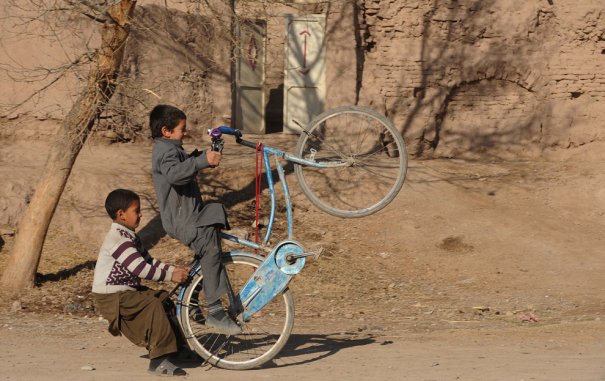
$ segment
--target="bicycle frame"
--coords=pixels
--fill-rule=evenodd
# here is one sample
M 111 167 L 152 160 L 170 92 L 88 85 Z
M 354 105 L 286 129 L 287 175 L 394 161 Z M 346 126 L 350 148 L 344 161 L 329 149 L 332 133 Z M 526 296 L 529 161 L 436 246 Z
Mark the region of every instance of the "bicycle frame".
M 304 159 L 287 153 L 278 149 L 266 146 L 263 146 L 262 152 L 270 195 L 271 204 L 270 205 L 270 215 L 266 233 L 260 245 L 225 233 L 221 233 L 222 238 L 256 250 L 268 251 L 265 246 L 271 237 L 273 225 L 275 218 L 276 207 L 275 184 L 272 173 L 269 155 L 275 158 L 276 166 L 280 183 L 281 183 L 285 199 L 286 206 L 287 226 L 288 239 L 292 239 L 293 231 L 292 208 L 289 190 L 285 177 L 285 173 L 280 160 L 281 159 L 301 165 L 311 166 L 319 168 L 325 168 L 345 165 L 341 162 L 321 163 Z M 248 146 L 254 144 L 241 139 L 237 139 L 238 143 Z
M 261 265 L 241 290 L 231 290 L 230 299 L 238 294 L 240 300 L 231 300 L 231 305 L 244 308 L 243 313 L 243 319 L 247 320 L 286 288 L 293 276 L 300 272 L 304 266 L 306 256 L 319 255 L 315 253 L 305 253 L 301 245 L 292 240 L 293 228 L 292 205 L 283 167 L 279 159 L 284 159 L 302 165 L 321 167 L 327 166 L 295 156 L 271 147 L 263 146 L 262 151 L 270 196 L 270 215 L 266 234 L 260 244 L 232 235 L 222 232 L 220 234 L 221 238 L 255 250 L 263 251 L 267 254 Z M 287 240 L 281 242 L 271 248 L 267 246 L 272 234 L 276 211 L 275 183 L 270 162 L 270 155 L 275 158 L 275 163 L 284 195 L 286 205 L 287 227 Z M 190 270 L 190 279 L 194 277 L 200 270 L 199 262 Z M 255 144 L 238 138 L 237 143 L 257 149 Z M 182 300 L 187 285 L 179 290 L 178 301 Z M 247 255 L 255 255 L 251 253 L 236 251 L 228 254 Z M 180 314 L 180 301 L 177 305 L 177 314 Z M 264 280 L 271 279 L 270 283 Z

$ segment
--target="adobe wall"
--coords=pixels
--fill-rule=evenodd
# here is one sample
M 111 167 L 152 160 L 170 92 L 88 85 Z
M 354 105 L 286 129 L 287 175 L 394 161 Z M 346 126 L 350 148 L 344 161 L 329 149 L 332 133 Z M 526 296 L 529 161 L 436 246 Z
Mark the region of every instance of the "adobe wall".
M 541 148 L 577 146 L 605 138 L 601 122 L 605 114 L 605 109 L 601 106 L 605 99 L 605 7 L 601 1 L 586 0 L 571 2 L 544 0 L 530 2 L 485 0 L 479 1 L 370 0 L 362 2 L 365 57 L 362 101 L 384 110 L 404 132 L 413 151 L 420 154 L 460 155 L 507 145 L 512 149 L 523 150 L 532 142 Z

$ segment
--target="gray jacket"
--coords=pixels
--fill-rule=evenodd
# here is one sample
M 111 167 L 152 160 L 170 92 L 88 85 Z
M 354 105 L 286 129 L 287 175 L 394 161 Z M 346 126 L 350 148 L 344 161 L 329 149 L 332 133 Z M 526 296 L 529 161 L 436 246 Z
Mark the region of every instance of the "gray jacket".
M 159 206 L 162 224 L 168 234 L 188 245 L 195 239 L 197 227 L 219 224 L 225 228 L 229 229 L 225 207 L 219 203 L 212 203 L 204 204 L 202 200 L 200 190 L 196 180 L 196 175 L 198 171 L 209 166 L 205 152 L 196 156 L 187 154 L 182 146 L 182 141 L 162 138 L 155 138 L 152 154 L 152 175 L 157 199 Z

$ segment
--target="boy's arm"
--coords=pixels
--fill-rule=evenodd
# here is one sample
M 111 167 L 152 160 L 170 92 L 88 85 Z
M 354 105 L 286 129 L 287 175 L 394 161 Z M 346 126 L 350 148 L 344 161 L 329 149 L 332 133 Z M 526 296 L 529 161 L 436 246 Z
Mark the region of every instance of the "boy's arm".
M 163 156 L 159 166 L 160 172 L 165 175 L 168 181 L 172 185 L 184 185 L 191 181 L 196 172 L 209 166 L 209 164 L 205 152 L 203 152 L 197 156 L 191 156 L 181 162 L 177 151 L 169 151 Z
M 163 264 L 160 266 L 155 266 L 145 260 L 145 254 L 140 252 L 132 241 L 128 240 L 121 242 L 112 253 L 112 257 L 125 268 L 130 272 L 139 278 L 157 281 L 172 280 L 172 274 L 175 268 L 171 265 Z
M 159 268 L 163 268 L 167 269 L 173 267 L 173 269 L 170 280 L 176 283 L 181 283 L 185 281 L 188 277 L 189 271 L 187 268 L 169 265 L 164 263 L 157 259 L 153 258 L 150 254 L 146 249 L 142 249 L 143 258 L 154 267 Z
M 170 265 L 165 263 L 151 256 L 151 255 L 148 250 L 144 249 L 140 249 L 140 253 L 141 252 L 144 259 L 154 267 L 162 268 L 166 269 L 172 265 Z

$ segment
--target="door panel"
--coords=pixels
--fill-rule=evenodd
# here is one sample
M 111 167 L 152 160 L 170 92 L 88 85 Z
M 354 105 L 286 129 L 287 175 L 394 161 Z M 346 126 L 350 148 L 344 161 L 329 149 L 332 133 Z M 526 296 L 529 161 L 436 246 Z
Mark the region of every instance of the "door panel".
M 324 110 L 325 100 L 325 54 L 324 35 L 325 15 L 310 15 L 299 17 L 288 17 L 287 22 L 287 38 L 285 49 L 284 107 L 284 133 L 299 133 L 300 129 L 294 120 L 305 125 L 315 116 L 319 114 Z
M 266 22 L 259 20 L 244 20 L 239 29 L 239 42 L 236 84 L 236 104 L 235 127 L 246 132 L 261 134 L 265 134 L 265 97 L 264 92 L 265 70 L 265 59 Z

